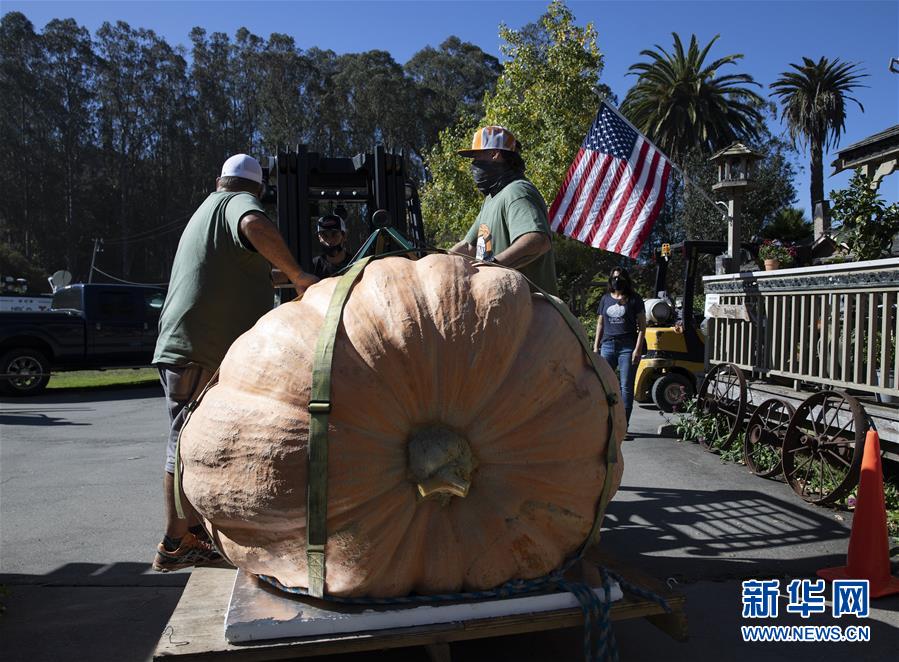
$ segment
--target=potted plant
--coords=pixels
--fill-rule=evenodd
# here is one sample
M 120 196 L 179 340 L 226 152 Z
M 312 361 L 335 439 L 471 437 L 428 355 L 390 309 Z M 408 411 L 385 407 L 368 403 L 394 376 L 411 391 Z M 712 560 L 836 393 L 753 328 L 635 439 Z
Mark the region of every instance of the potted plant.
M 762 244 L 759 250 L 759 258 L 764 260 L 765 270 L 775 270 L 784 267 L 792 266 L 796 256 L 796 249 L 791 246 L 786 246 L 781 242 L 777 240 L 765 240 Z

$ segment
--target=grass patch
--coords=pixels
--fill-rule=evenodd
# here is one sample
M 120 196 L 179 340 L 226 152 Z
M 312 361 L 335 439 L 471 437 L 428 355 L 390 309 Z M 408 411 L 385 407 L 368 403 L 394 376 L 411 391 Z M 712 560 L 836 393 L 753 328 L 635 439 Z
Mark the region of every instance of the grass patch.
M 159 374 L 156 368 L 147 367 L 135 369 L 94 370 L 54 373 L 48 384 L 47 389 L 65 389 L 113 387 L 159 384 Z

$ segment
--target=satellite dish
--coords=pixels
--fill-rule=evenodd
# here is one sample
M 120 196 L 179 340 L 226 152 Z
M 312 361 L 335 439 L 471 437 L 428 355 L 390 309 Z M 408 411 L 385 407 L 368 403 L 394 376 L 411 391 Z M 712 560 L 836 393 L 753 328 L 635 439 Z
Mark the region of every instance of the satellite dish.
M 71 283 L 72 279 L 72 275 L 69 271 L 63 270 L 58 270 L 49 279 L 53 293 Z

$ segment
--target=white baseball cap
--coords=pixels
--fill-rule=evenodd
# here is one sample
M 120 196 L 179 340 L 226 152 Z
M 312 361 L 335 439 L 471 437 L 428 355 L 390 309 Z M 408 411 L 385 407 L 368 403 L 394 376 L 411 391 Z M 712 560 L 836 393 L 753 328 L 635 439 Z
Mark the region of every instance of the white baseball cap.
M 228 158 L 222 166 L 221 177 L 226 177 L 230 176 L 239 177 L 253 181 L 260 184 L 262 183 L 262 169 L 258 161 L 252 157 L 246 154 L 237 154 Z

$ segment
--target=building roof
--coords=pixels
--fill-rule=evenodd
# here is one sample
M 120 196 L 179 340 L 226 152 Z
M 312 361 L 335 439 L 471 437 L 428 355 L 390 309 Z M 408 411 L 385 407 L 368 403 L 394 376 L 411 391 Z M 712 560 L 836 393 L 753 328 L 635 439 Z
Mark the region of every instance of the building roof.
M 854 169 L 870 163 L 878 164 L 884 161 L 899 157 L 899 123 L 881 132 L 868 137 L 849 146 L 837 152 L 837 157 L 831 164 L 834 168 L 832 175 L 848 169 Z
M 728 146 L 714 153 L 709 159 L 710 161 L 715 162 L 722 157 L 727 156 L 749 155 L 759 159 L 764 158 L 764 154 L 755 151 L 738 141 L 736 141 Z

